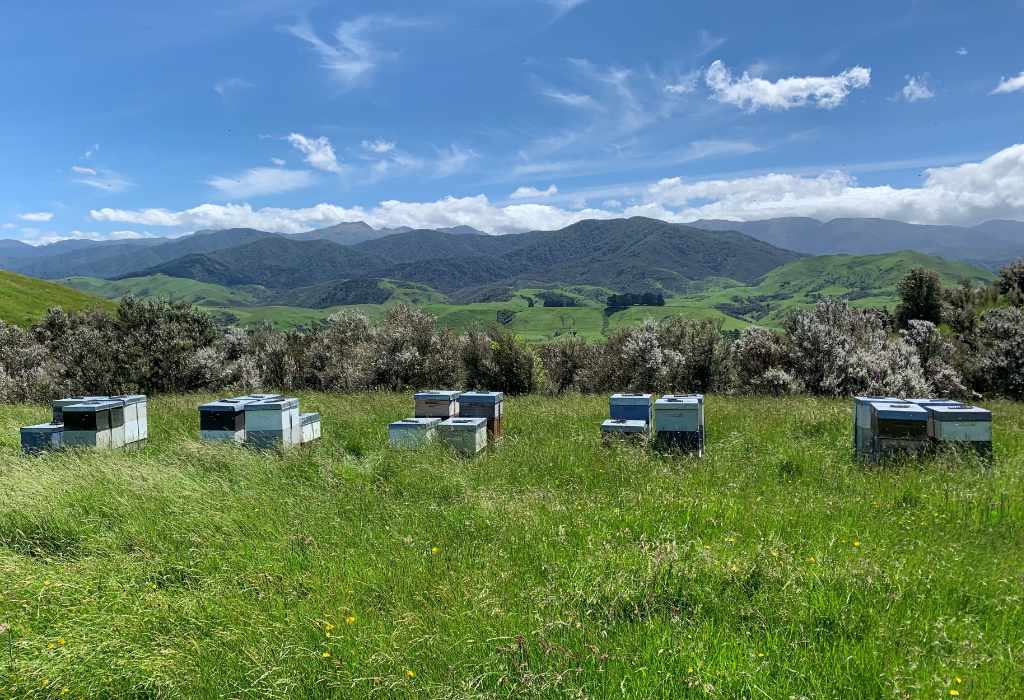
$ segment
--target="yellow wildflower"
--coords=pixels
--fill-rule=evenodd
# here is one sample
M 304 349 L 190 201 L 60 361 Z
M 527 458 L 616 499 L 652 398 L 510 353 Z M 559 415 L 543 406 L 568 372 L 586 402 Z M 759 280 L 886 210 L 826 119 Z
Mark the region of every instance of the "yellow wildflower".
M 322 657 L 325 658 L 329 658 L 331 655 L 330 651 L 325 650 L 322 654 Z
M 691 674 L 693 673 L 693 669 L 692 667 L 688 667 L 687 672 Z
M 60 645 L 65 645 L 65 639 L 63 638 L 58 638 L 58 642 L 56 642 Z
M 955 697 L 956 697 L 960 695 L 959 691 L 953 688 L 949 689 L 949 695 Z
M 411 679 L 415 677 L 415 672 L 411 670 L 406 670 L 405 674 L 407 678 Z
M 962 683 L 962 679 L 958 676 L 954 679 L 957 684 L 958 684 Z
M 354 625 L 357 620 L 357 618 L 353 615 L 351 615 L 347 617 L 346 616 L 345 621 L 347 625 Z
M 431 553 L 435 555 L 439 553 L 440 552 L 440 548 L 434 545 L 431 549 Z
M 325 631 L 328 632 L 332 631 L 335 628 L 334 625 L 329 622 L 325 622 L 324 627 Z
M 856 547 L 860 547 L 861 544 L 859 540 L 854 540 L 852 544 L 856 549 Z

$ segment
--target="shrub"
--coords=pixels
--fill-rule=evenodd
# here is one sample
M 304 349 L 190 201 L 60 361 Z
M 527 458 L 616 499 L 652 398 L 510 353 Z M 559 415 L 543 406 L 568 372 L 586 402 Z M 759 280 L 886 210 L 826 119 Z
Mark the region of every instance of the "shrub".
M 524 394 L 534 391 L 538 383 L 537 368 L 533 353 L 524 343 L 505 329 L 493 327 L 484 330 L 475 328 L 468 331 L 462 344 L 462 362 L 464 385 L 469 388 L 501 391 L 511 395 Z
M 981 316 L 977 341 L 976 361 L 972 364 L 973 384 L 984 391 L 1018 400 L 1024 399 L 1024 310 L 1016 307 L 990 310 Z
M 910 320 L 923 320 L 937 324 L 941 322 L 942 304 L 942 290 L 940 278 L 936 272 L 921 268 L 914 268 L 899 282 L 897 287 L 901 300 L 896 312 L 897 322 L 901 328 L 905 328 Z
M 798 393 L 803 390 L 802 384 L 786 370 L 787 352 L 785 338 L 777 333 L 766 329 L 754 327 L 744 330 L 734 344 L 732 350 L 736 388 L 741 393 L 780 395 Z

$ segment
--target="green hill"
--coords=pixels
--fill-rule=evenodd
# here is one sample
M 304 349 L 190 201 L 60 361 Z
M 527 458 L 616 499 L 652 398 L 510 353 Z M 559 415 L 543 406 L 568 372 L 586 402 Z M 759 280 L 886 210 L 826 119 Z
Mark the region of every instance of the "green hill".
M 41 280 L 6 271 L 0 271 L 0 320 L 20 326 L 27 326 L 38 321 L 51 307 L 60 307 L 67 311 L 79 311 L 95 309 L 114 311 L 115 305 L 111 301 L 55 283 Z
M 112 299 L 116 299 L 130 294 L 139 297 L 160 298 L 206 306 L 223 306 L 250 305 L 264 303 L 267 296 L 266 290 L 258 286 L 229 288 L 221 285 L 165 275 L 153 275 L 117 280 L 109 280 L 92 277 L 71 277 L 60 281 L 65 285 L 81 291 Z

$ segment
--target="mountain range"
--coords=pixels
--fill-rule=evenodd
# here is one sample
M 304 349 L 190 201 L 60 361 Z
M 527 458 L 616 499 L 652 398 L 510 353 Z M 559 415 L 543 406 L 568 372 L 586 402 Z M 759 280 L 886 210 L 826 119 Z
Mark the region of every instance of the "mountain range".
M 299 234 L 283 234 L 243 228 L 199 231 L 179 238 L 153 238 L 113 241 L 72 240 L 36 247 L 12 240 L 0 240 L 0 268 L 44 279 L 86 277 L 112 280 L 160 275 L 232 287 L 255 285 L 280 292 L 301 289 L 324 301 L 358 298 L 368 289 L 365 280 L 390 279 L 429 287 L 461 299 L 480 301 L 522 286 L 589 285 L 618 291 L 683 290 L 702 280 L 727 279 L 748 284 L 776 267 L 806 255 L 885 253 L 909 249 L 982 265 L 992 269 L 1024 254 L 1024 222 L 992 221 L 972 227 L 914 225 L 885 219 L 837 219 L 825 222 L 803 217 L 744 222 L 705 219 L 684 225 L 637 217 L 624 219 L 582 221 L 559 230 L 494 236 L 466 226 L 438 230 L 376 229 L 363 222 L 349 222 Z

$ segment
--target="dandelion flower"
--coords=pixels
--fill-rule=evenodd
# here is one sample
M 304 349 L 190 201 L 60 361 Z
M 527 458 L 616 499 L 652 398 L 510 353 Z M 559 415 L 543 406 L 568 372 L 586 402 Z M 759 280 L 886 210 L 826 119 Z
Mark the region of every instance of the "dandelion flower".
M 325 632 L 329 632 L 335 629 L 334 625 L 329 622 L 325 622 L 324 626 Z
M 411 670 L 406 670 L 405 674 L 407 678 L 411 679 L 415 677 L 415 672 Z
M 331 655 L 330 651 L 325 650 L 322 654 L 322 657 L 325 658 L 329 658 Z
M 434 556 L 440 552 L 440 548 L 436 546 L 431 547 L 431 552 Z
M 64 638 L 58 638 L 57 643 L 60 645 L 65 645 L 65 643 L 66 643 Z
M 859 540 L 854 540 L 852 544 L 856 549 L 856 547 L 860 547 L 861 544 Z
M 354 625 L 357 620 L 357 618 L 353 615 L 351 615 L 347 617 L 346 616 L 345 621 L 347 625 Z
M 808 557 L 807 561 L 812 564 L 816 563 L 816 558 L 813 556 L 809 556 L 811 557 Z
M 61 696 L 65 696 L 69 694 L 70 693 L 70 689 L 66 686 L 62 688 L 61 692 Z
M 692 674 L 693 672 L 693 667 L 688 667 L 687 672 L 688 673 Z
M 958 676 L 954 679 L 957 684 L 958 684 L 962 683 L 962 679 Z
M 48 643 L 47 648 L 47 649 L 51 650 L 55 648 L 55 644 L 51 642 L 52 643 Z
M 956 697 L 960 695 L 959 691 L 953 688 L 949 689 L 949 695 L 955 697 Z

